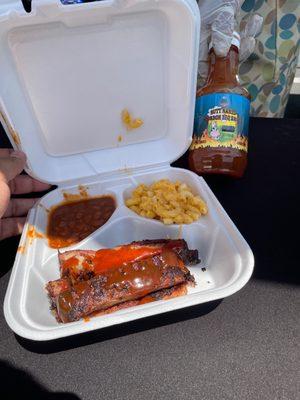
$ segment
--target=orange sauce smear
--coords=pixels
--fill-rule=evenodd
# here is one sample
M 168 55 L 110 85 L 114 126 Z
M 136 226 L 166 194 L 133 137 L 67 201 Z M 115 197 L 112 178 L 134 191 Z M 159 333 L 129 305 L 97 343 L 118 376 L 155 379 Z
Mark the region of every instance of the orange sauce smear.
M 97 251 L 93 264 L 94 264 L 94 272 L 97 274 L 110 269 L 114 267 L 122 265 L 128 263 L 140 260 L 140 259 L 148 257 L 162 253 L 162 247 L 139 246 L 129 245 L 124 246 L 111 249 L 102 249 Z
M 20 245 L 17 250 L 17 252 L 22 253 L 20 254 L 24 254 L 26 249 L 26 246 L 22 245 Z
M 161 254 L 163 248 L 159 247 L 147 246 L 139 247 L 132 245 L 124 245 L 121 247 L 106 249 L 98 250 L 95 254 L 95 256 L 90 256 L 90 263 L 86 260 L 82 262 L 82 267 L 86 270 L 93 271 L 97 275 L 114 268 L 118 268 L 123 265 L 137 261 L 155 255 Z M 79 265 L 78 257 L 74 256 L 69 258 L 63 262 L 62 268 L 71 270 Z M 89 258 L 88 255 L 84 257 Z
M 13 130 L 12 130 L 11 134 L 13 139 L 15 143 L 15 144 L 19 146 L 21 143 L 20 138 L 17 132 Z
M 31 245 L 32 244 L 34 239 L 39 238 L 44 238 L 45 236 L 41 233 L 37 231 L 33 225 L 29 225 L 27 230 L 26 235 L 25 244 L 18 247 L 17 252 L 24 254 L 26 250 L 27 245 Z
M 36 238 L 44 238 L 44 235 L 37 231 L 34 227 L 35 226 L 30 225 L 28 228 L 27 234 L 26 235 L 28 239 L 28 243 L 29 245 L 32 244 L 33 240 Z
M 17 146 L 19 146 L 21 145 L 21 141 L 19 136 L 18 133 L 17 133 L 9 122 L 8 119 L 3 111 L 0 111 L 0 114 L 8 130 L 14 141 Z

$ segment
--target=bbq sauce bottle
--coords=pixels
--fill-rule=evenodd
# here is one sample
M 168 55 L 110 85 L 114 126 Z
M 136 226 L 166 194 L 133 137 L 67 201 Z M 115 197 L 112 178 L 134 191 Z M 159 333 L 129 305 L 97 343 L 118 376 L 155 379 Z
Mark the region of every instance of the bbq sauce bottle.
M 189 168 L 200 175 L 205 174 L 223 174 L 238 177 L 242 176 L 247 164 L 248 132 L 250 100 L 250 96 L 247 90 L 240 85 L 237 75 L 240 39 L 239 35 L 235 31 L 229 52 L 226 57 L 217 57 L 212 46 L 209 51 L 209 72 L 205 86 L 197 91 L 193 140 L 189 152 Z

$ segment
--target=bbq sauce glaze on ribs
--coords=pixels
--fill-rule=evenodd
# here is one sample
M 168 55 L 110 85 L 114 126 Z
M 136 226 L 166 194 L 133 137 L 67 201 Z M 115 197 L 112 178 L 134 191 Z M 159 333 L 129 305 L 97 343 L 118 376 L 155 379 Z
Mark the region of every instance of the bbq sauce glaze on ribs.
M 184 294 L 188 284 L 194 284 L 194 279 L 185 265 L 194 265 L 199 262 L 197 250 L 189 250 L 185 240 L 165 240 L 147 240 L 117 247 L 112 249 L 106 249 L 95 251 L 86 250 L 70 251 L 59 253 L 61 279 L 49 282 L 46 287 L 51 303 L 51 308 L 55 311 L 57 320 L 64 323 L 78 320 L 96 312 L 108 313 L 123 308 L 165 298 L 169 298 Z

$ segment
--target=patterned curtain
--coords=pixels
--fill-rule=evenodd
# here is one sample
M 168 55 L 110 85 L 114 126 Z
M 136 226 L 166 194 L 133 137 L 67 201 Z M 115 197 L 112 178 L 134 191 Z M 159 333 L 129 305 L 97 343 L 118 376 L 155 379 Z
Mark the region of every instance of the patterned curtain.
M 300 43 L 300 0 L 245 0 L 242 6 L 242 12 L 240 26 L 242 28 L 251 13 L 257 13 L 264 17 L 264 22 L 262 31 L 257 37 L 256 49 L 249 59 L 240 66 L 239 74 L 241 82 L 249 91 L 252 97 L 251 110 L 251 115 L 262 117 L 283 117 L 296 70 L 299 53 Z

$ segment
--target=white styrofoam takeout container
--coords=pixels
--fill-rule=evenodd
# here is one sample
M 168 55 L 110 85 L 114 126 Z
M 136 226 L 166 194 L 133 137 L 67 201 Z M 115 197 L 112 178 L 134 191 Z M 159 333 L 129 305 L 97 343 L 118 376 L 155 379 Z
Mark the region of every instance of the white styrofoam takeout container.
M 252 252 L 203 179 L 189 171 L 170 167 L 170 163 L 184 153 L 191 142 L 197 70 L 197 60 L 200 26 L 199 10 L 194 0 L 113 0 L 64 6 L 57 0 L 34 0 L 32 14 L 25 14 L 19 1 L 1 1 L 0 6 L 0 57 L 1 61 L 0 92 L 1 120 L 14 147 L 23 149 L 27 155 L 27 172 L 38 179 L 58 185 L 57 189 L 44 196 L 30 212 L 20 243 L 4 302 L 4 313 L 8 324 L 18 335 L 35 340 L 51 340 L 97 329 L 226 297 L 243 287 L 250 278 L 254 263 Z M 137 306 L 110 314 L 67 324 L 58 324 L 50 311 L 45 285 L 48 281 L 59 278 L 57 251 L 49 247 L 45 237 L 29 238 L 27 233 L 32 229 L 45 235 L 47 223 L 47 209 L 63 200 L 63 193 L 79 193 L 83 185 L 90 195 L 112 194 L 116 199 L 117 209 L 107 223 L 81 242 L 67 249 L 96 249 L 128 243 L 134 240 L 183 237 L 191 248 L 199 249 L 201 264 L 190 268 L 196 279 L 197 286 L 189 289 L 187 296 Z M 161 222 L 142 218 L 124 206 L 124 200 L 138 183 L 151 183 L 162 178 L 184 181 L 208 203 L 209 214 L 190 225 L 165 226 Z M 144 120 L 143 127 L 127 133 L 119 117 L 124 108 Z

